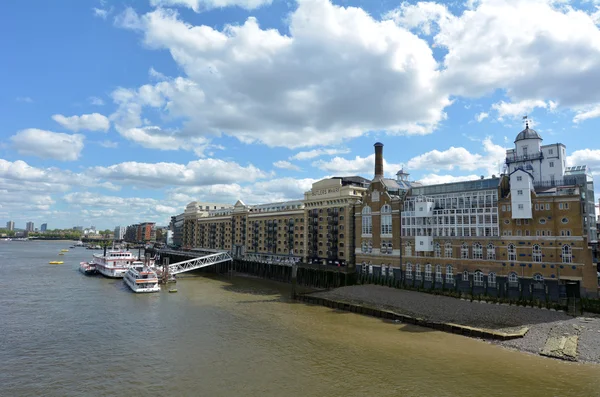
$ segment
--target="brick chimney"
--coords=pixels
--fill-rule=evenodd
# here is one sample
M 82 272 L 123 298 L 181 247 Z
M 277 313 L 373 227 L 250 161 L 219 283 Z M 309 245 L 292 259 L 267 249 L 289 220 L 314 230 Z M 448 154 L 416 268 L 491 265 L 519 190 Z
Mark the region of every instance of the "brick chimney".
M 379 142 L 378 142 L 374 144 L 375 150 L 375 171 L 374 180 L 383 178 L 384 174 L 383 167 L 383 144 Z

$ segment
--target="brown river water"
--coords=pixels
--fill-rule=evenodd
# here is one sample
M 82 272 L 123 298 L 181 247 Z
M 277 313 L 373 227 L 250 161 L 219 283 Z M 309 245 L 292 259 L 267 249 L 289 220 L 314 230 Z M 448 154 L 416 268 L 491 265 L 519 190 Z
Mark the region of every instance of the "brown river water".
M 242 277 L 218 278 L 201 276 L 181 278 L 176 285 L 179 293 L 168 293 L 167 287 L 157 294 L 137 295 L 130 292 L 122 281 L 81 275 L 77 270 L 80 261 L 89 259 L 94 251 L 74 247 L 63 256 L 57 256 L 59 250 L 70 247 L 68 242 L 0 242 L 0 396 L 418 396 L 600 396 L 600 366 L 563 362 L 509 350 L 481 341 L 422 328 L 386 322 L 378 319 L 289 301 L 289 285 Z M 64 260 L 64 265 L 48 265 L 49 260 Z

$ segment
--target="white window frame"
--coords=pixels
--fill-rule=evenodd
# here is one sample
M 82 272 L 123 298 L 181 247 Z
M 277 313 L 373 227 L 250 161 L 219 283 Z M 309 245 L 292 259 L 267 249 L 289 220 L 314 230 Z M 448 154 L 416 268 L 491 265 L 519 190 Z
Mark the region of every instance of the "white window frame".
M 444 251 L 446 259 L 447 258 L 452 258 L 453 256 L 453 252 L 452 243 L 450 242 L 446 242 L 448 243 L 445 243 Z
M 532 246 L 532 261 L 537 263 L 542 262 L 542 250 L 540 245 L 536 244 Z
M 392 237 L 392 209 L 390 205 L 387 204 L 382 207 L 381 212 L 381 236 Z
M 495 246 L 491 243 L 490 242 L 487 246 L 487 250 L 486 255 L 487 260 L 495 260 L 496 258 L 496 253 Z
M 435 267 L 436 273 L 436 282 L 443 282 L 443 278 L 441 269 L 441 265 L 436 265 L 436 269 Z
M 362 235 L 372 235 L 372 220 L 371 209 L 369 206 L 365 206 L 362 210 Z
M 412 265 L 409 263 L 407 263 L 406 266 L 405 274 L 405 278 L 410 279 L 414 278 L 413 277 L 412 272 Z
M 412 256 L 412 246 L 410 242 L 407 242 L 405 245 L 405 256 L 409 257 Z
M 564 244 L 561 250 L 561 254 L 562 262 L 565 263 L 573 263 L 573 259 L 572 248 L 570 245 Z
M 425 267 L 425 281 L 432 281 L 432 265 L 430 264 L 426 264 Z
M 461 259 L 469 259 L 469 249 L 467 244 L 465 243 L 464 242 L 461 246 Z
M 474 272 L 473 277 L 473 285 L 476 286 L 483 286 L 484 284 L 484 279 L 483 277 L 484 275 L 482 271 L 477 270 L 477 271 Z
M 509 286 L 514 287 L 518 286 L 519 282 L 518 274 L 515 272 L 511 272 L 508 277 L 508 282 Z
M 483 259 L 483 249 L 482 245 L 478 242 L 477 242 L 473 244 L 473 250 L 472 248 L 473 254 L 473 259 Z
M 421 266 L 420 264 L 416 264 L 415 267 L 415 280 L 421 280 Z
M 439 242 L 436 242 L 434 245 L 434 257 L 441 258 L 441 246 Z
M 507 260 L 510 261 L 516 261 L 517 257 L 517 253 L 516 246 L 513 244 L 509 244 L 507 248 Z
M 462 273 L 462 281 L 469 281 L 469 272 L 466 270 L 465 269 Z
M 488 274 L 488 287 L 493 288 L 495 288 L 497 284 L 497 280 L 496 273 L 492 272 Z
M 454 284 L 453 269 L 452 265 L 447 265 L 446 268 L 446 283 L 449 284 Z

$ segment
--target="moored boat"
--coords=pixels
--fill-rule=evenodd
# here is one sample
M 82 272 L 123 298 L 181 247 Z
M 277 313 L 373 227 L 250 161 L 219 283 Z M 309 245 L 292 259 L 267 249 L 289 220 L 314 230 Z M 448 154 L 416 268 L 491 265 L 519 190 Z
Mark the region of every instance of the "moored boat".
M 129 268 L 138 258 L 128 251 L 120 250 L 114 250 L 106 251 L 102 254 L 94 254 L 90 265 L 93 265 L 98 272 L 106 277 L 115 278 L 123 278 Z
M 97 272 L 94 265 L 92 265 L 87 262 L 81 262 L 80 265 L 79 270 L 86 275 L 93 275 L 97 273 Z
M 160 288 L 158 282 L 158 277 L 155 271 L 140 261 L 135 261 L 127 271 L 124 277 L 125 284 L 135 293 L 142 293 L 159 292 Z
M 62 261 L 50 261 L 49 264 L 57 265 L 65 263 Z

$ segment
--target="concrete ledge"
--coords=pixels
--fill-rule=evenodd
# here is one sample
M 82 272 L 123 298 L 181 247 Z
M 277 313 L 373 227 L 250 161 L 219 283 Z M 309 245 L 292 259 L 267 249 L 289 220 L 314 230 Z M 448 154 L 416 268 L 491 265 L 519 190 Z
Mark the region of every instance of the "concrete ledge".
M 528 332 L 529 328 L 525 326 L 518 331 L 512 333 L 508 333 L 487 329 L 451 323 L 437 322 L 425 319 L 398 313 L 392 311 L 375 308 L 367 305 L 357 304 L 341 301 L 334 300 L 303 294 L 296 295 L 296 300 L 304 302 L 365 315 L 402 322 L 408 324 L 416 325 L 446 332 L 477 338 L 501 340 L 507 340 L 521 338 Z

